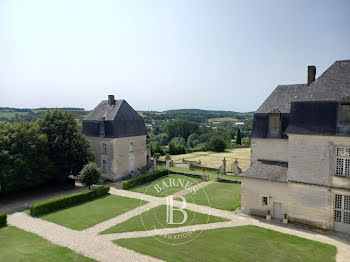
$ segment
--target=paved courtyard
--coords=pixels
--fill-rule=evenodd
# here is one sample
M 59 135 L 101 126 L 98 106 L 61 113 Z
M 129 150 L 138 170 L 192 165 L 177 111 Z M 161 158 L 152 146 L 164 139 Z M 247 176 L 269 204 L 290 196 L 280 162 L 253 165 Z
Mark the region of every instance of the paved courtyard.
M 28 215 L 23 212 L 19 212 L 8 216 L 8 224 L 36 234 L 58 245 L 67 247 L 76 252 L 99 261 L 160 261 L 160 260 L 125 248 L 112 243 L 112 240 L 160 235 L 178 233 L 190 231 L 203 230 L 248 225 L 253 225 L 300 237 L 333 245 L 337 247 L 337 254 L 336 261 L 341 262 L 346 262 L 350 261 L 350 242 L 336 235 L 319 233 L 300 228 L 290 225 L 285 225 L 272 222 L 270 223 L 234 212 L 217 209 L 190 203 L 187 203 L 186 209 L 193 211 L 225 218 L 230 221 L 171 228 L 157 229 L 150 231 L 146 231 L 119 233 L 100 235 L 99 233 L 115 225 L 123 222 L 155 207 L 166 204 L 166 198 L 160 198 L 143 194 L 119 189 L 111 188 L 110 193 L 116 195 L 145 200 L 150 202 L 132 210 L 82 231 L 73 230 L 39 218 L 35 218 Z M 188 193 L 188 189 L 176 193 L 176 196 L 181 196 Z M 173 206 L 181 207 L 182 202 L 178 201 L 174 201 Z M 211 183 L 200 183 L 200 187 L 204 187 Z

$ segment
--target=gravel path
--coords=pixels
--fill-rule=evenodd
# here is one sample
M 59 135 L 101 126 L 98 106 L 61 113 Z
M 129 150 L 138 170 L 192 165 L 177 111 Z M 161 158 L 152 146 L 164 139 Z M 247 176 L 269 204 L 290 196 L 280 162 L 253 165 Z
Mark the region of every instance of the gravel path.
M 98 261 L 110 262 L 141 261 L 163 261 L 146 255 L 140 254 L 136 252 L 119 246 L 109 241 L 104 240 L 86 232 L 72 230 L 38 218 L 34 218 L 22 212 L 23 213 L 16 213 L 8 217 L 8 224 L 15 226 L 24 230 L 38 235 L 48 240 L 53 243 L 70 249 L 80 254 L 94 259 Z
M 56 244 L 67 247 L 76 252 L 99 261 L 107 262 L 112 261 L 162 261 L 119 246 L 111 242 L 111 240 L 126 238 L 134 238 L 202 230 L 247 225 L 253 225 L 300 237 L 333 245 L 337 247 L 337 262 L 350 262 L 350 242 L 333 235 L 314 232 L 291 225 L 277 224 L 273 222 L 268 223 L 263 220 L 256 219 L 242 214 L 198 205 L 191 203 L 187 203 L 186 209 L 202 213 L 226 218 L 231 221 L 171 228 L 160 229 L 149 231 L 144 231 L 120 233 L 104 235 L 97 234 L 115 225 L 123 222 L 146 211 L 155 207 L 166 203 L 166 198 L 160 198 L 139 193 L 111 188 L 110 193 L 121 196 L 141 199 L 150 202 L 116 217 L 103 222 L 83 231 L 77 231 L 66 228 L 50 222 L 29 216 L 24 213 L 16 213 L 8 217 L 8 223 L 30 232 L 32 232 Z M 177 195 L 184 195 L 188 193 L 190 189 L 174 193 Z M 211 183 L 204 182 L 194 186 L 202 187 Z M 183 203 L 180 201 L 174 201 L 175 206 L 180 207 Z

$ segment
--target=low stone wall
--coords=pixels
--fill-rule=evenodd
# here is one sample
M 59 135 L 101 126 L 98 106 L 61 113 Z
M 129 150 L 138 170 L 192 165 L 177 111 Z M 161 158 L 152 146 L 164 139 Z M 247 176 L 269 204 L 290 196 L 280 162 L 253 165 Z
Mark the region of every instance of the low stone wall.
M 176 171 L 171 171 L 172 174 L 184 175 L 185 176 L 199 178 L 205 181 L 209 181 L 209 176 L 206 175 L 194 174 L 184 172 Z
M 198 161 L 194 161 L 182 159 L 182 164 L 191 164 L 189 163 L 195 164 L 200 166 L 201 165 L 201 161 L 200 160 Z
M 234 180 L 226 179 L 218 177 L 215 179 L 215 182 L 218 182 L 231 183 L 241 184 L 241 181 L 239 180 Z

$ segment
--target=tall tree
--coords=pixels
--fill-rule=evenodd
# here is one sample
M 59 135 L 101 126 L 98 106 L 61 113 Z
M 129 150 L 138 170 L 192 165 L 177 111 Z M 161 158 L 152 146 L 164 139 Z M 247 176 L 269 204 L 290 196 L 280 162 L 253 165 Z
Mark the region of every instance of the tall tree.
M 39 120 L 40 129 L 47 136 L 49 145 L 49 157 L 55 166 L 56 178 L 63 180 L 67 178 L 71 174 L 75 176 L 78 175 L 83 166 L 88 163 L 94 161 L 94 155 L 92 152 L 88 141 L 82 133 L 72 113 L 70 112 L 57 109 L 50 111 L 46 111 L 44 115 Z
M 236 135 L 236 144 L 242 145 L 241 144 L 241 140 L 242 140 L 240 128 L 237 128 Z
M 47 136 L 40 131 L 38 123 L 28 122 L 19 122 L 21 123 L 1 124 L 0 122 L 0 180 L 1 190 L 6 192 L 24 189 L 40 185 L 45 183 L 53 178 L 53 164 L 48 157 L 49 150 Z

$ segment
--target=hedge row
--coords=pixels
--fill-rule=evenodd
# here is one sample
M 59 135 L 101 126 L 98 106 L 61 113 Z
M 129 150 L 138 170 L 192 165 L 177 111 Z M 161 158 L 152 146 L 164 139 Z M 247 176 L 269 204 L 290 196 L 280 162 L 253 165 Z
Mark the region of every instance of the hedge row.
M 30 215 L 37 216 L 54 211 L 64 208 L 72 206 L 89 200 L 94 199 L 107 194 L 110 188 L 109 186 L 102 186 L 92 190 L 75 193 L 68 195 L 55 198 L 35 203 L 30 206 Z
M 139 185 L 145 184 L 145 183 L 157 180 L 157 179 L 168 175 L 168 170 L 159 170 L 148 174 L 142 175 L 138 177 L 130 179 L 123 181 L 123 189 L 126 190 L 136 186 Z
M 7 222 L 7 214 L 4 212 L 0 212 L 0 227 L 6 226 Z

